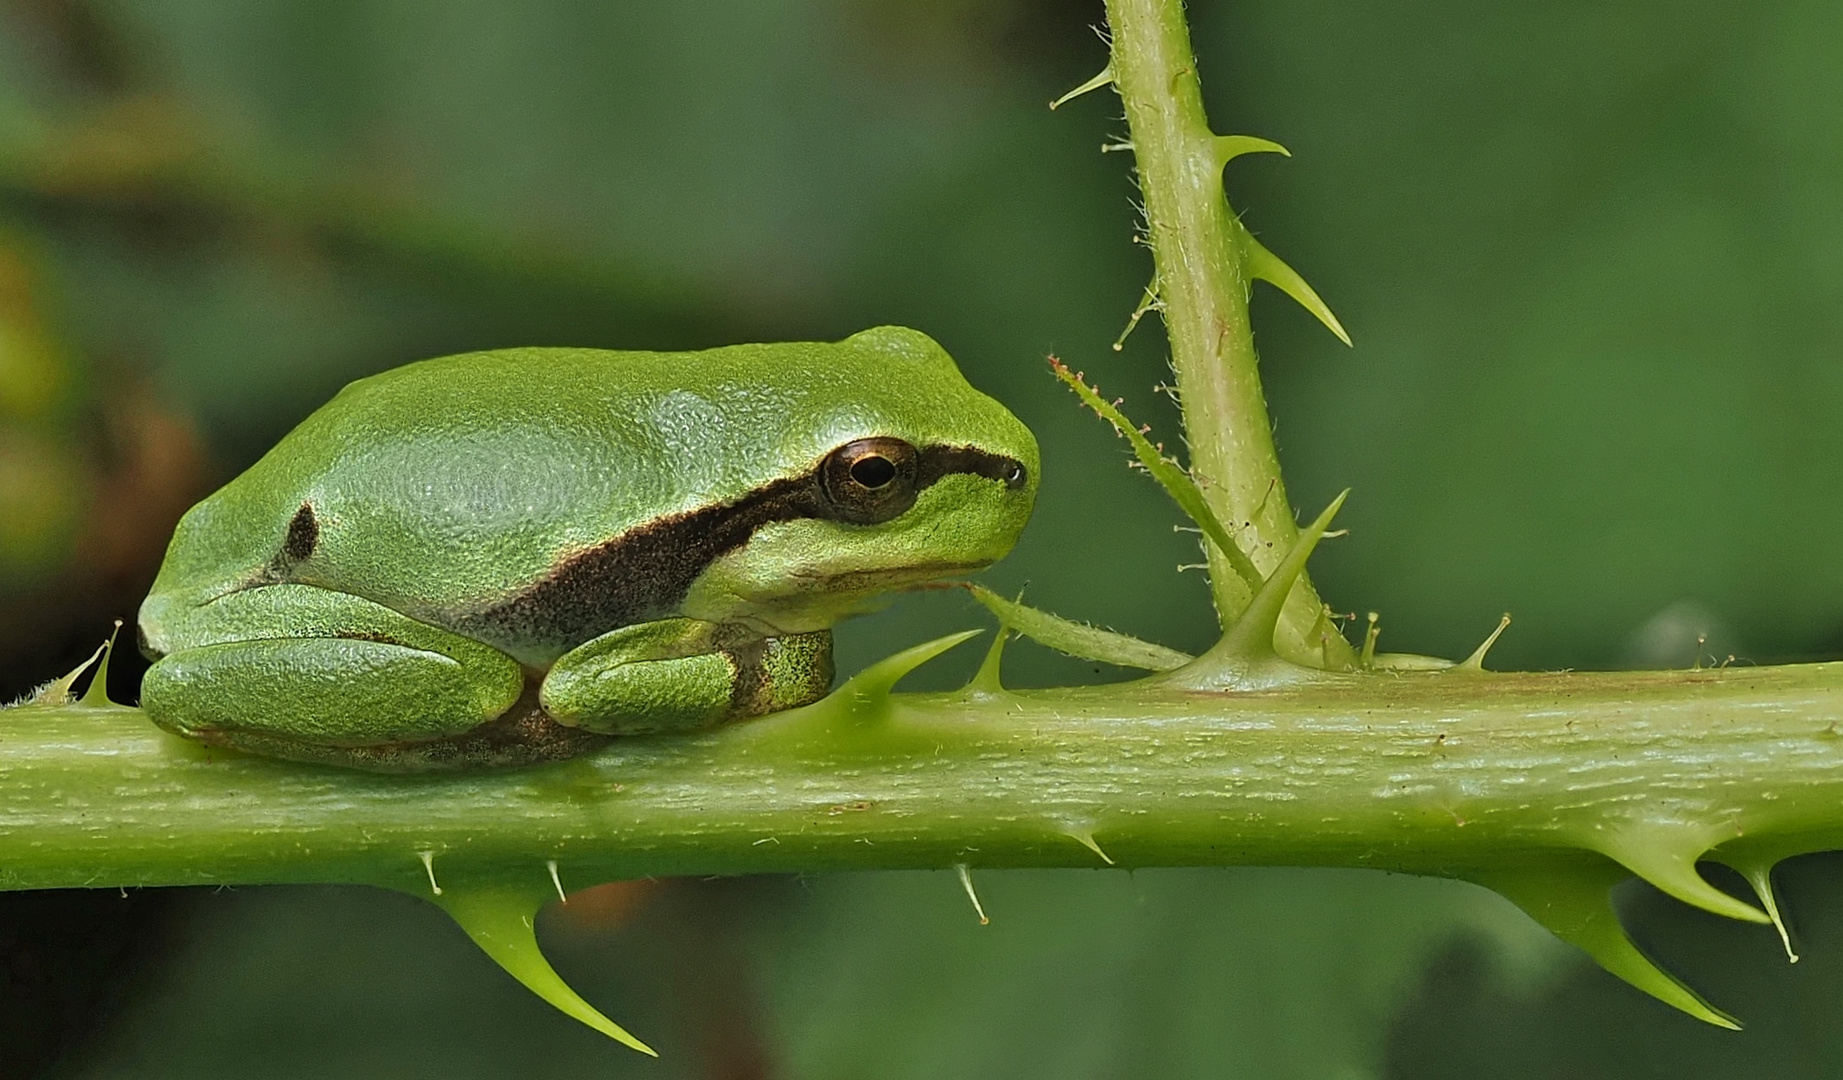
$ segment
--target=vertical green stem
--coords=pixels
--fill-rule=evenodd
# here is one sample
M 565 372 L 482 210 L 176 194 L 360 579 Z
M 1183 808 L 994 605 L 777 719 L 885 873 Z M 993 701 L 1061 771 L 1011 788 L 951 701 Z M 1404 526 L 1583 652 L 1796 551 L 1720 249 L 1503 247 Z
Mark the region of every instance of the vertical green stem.
M 1280 471 L 1260 381 L 1248 310 L 1250 281 L 1244 239 L 1221 185 L 1222 160 L 1206 115 L 1180 0 L 1107 0 L 1114 82 L 1125 106 L 1193 471 L 1206 499 L 1264 573 L 1270 571 L 1299 534 Z M 1302 576 L 1289 598 L 1276 633 L 1276 648 L 1286 659 L 1313 666 L 1348 668 L 1355 659 L 1349 644 L 1321 617 L 1323 606 L 1309 580 Z M 1215 605 L 1225 625 L 1247 605 L 1251 593 L 1220 552 L 1209 546 L 1210 575 Z

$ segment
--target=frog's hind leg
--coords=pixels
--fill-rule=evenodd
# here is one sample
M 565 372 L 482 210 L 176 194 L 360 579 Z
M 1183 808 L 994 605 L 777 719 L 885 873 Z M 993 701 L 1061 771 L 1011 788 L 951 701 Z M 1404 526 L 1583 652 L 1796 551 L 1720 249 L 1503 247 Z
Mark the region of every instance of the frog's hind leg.
M 143 682 L 142 707 L 159 726 L 204 742 L 276 756 L 395 771 L 502 764 L 566 756 L 587 749 L 579 734 L 554 724 L 537 708 L 520 663 L 497 650 L 351 595 L 299 584 L 279 584 L 238 591 L 189 609 L 168 624 L 168 652 L 151 667 Z

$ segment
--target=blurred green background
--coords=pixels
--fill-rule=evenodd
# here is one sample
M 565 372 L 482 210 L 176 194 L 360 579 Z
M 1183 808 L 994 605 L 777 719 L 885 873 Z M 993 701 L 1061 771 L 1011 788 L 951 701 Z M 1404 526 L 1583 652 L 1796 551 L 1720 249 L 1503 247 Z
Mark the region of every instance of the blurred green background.
M 674 348 L 782 338 L 835 338 L 886 321 L 926 329 L 1040 434 L 1047 464 L 1037 521 L 990 581 L 1045 607 L 1196 650 L 1212 620 L 1175 512 L 1046 372 L 1056 352 L 1175 442 L 1157 322 L 1109 350 L 1150 269 L 1134 244 L 1128 161 L 1097 149 L 1122 128 L 1110 93 L 1043 107 L 1103 64 L 1098 4 L 1045 0 L 718 0 L 697 4 L 376 0 L 12 0 L 0 5 L 0 695 L 59 674 L 136 604 L 178 511 L 239 468 L 350 378 L 426 355 L 519 343 Z M 1334 606 L 1383 613 L 1384 648 L 1464 655 L 1507 609 L 1517 621 L 1492 656 L 1498 667 L 1688 666 L 1697 656 L 1757 663 L 1843 653 L 1843 499 L 1843 6 L 1817 0 L 1573 0 L 1535 5 L 1248 0 L 1192 5 L 1196 46 L 1217 127 L 1283 140 L 1296 156 L 1238 161 L 1229 185 L 1250 226 L 1317 286 L 1356 337 L 1348 351 L 1276 292 L 1257 292 L 1255 313 L 1280 448 L 1299 509 L 1356 489 L 1314 572 Z M 1817 856 L 1783 875 L 1805 959 L 1790 967 L 1769 932 L 1716 921 L 1634 887 L 1628 913 L 1643 943 L 1751 1027 L 1739 1035 L 1704 1028 L 1611 980 L 1482 889 L 1368 873 L 1277 870 L 980 874 L 992 926 L 979 927 L 946 873 L 694 882 L 594 893 L 545 919 L 557 967 L 666 1056 L 646 1061 L 555 1015 L 500 973 L 430 906 L 365 890 L 296 889 L 0 896 L 0 1075 L 110 1076 L 1205 1077 L 1843 1076 L 1843 865 Z M 845 666 L 983 619 L 960 597 L 933 594 L 844 628 Z M 1023 684 L 1115 677 L 1020 645 L 1007 672 Z M 970 653 L 923 672 L 942 686 L 968 671 Z

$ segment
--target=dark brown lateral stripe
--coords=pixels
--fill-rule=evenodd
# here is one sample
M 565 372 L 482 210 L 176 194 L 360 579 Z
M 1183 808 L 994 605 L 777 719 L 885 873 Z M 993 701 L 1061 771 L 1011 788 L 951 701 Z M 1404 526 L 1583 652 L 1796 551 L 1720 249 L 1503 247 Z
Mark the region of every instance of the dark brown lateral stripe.
M 970 474 L 1001 482 L 1014 489 L 1024 486 L 1027 480 L 1021 463 L 1007 456 L 993 454 L 968 447 L 936 445 L 924 448 L 919 455 L 917 471 L 918 490 L 922 490 L 949 474 Z
M 507 644 L 571 648 L 610 630 L 664 616 L 676 608 L 695 581 L 713 561 L 743 546 L 758 529 L 775 522 L 831 517 L 820 490 L 818 464 L 802 476 L 773 481 L 729 503 L 665 518 L 564 558 L 545 577 L 493 607 L 459 620 L 456 630 Z M 927 446 L 918 452 L 917 491 L 951 474 L 973 474 L 1021 488 L 1026 481 L 1020 462 L 969 447 Z

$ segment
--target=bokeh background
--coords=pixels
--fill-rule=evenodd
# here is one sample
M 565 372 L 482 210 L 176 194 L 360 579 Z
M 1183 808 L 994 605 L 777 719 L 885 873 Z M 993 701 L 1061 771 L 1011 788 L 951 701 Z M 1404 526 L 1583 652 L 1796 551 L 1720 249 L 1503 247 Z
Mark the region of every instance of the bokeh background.
M 1040 434 L 1047 466 L 1037 521 L 991 581 L 1041 606 L 1196 650 L 1212 622 L 1176 513 L 1046 372 L 1054 351 L 1171 439 L 1161 328 L 1149 319 L 1117 354 L 1110 348 L 1147 276 L 1125 155 L 1097 152 L 1122 127 L 1110 92 L 1044 108 L 1103 64 L 1099 4 L 1057 0 L 710 0 L 695 4 L 542 0 L 8 0 L 0 5 L 0 696 L 61 673 L 134 609 L 176 515 L 352 378 L 425 355 L 521 343 L 667 348 L 840 335 L 889 321 L 925 328 Z M 1827 0 L 1575 0 L 1507 6 L 1451 0 L 1198 0 L 1190 14 L 1217 127 L 1281 139 L 1296 156 L 1237 161 L 1229 185 L 1251 228 L 1314 282 L 1356 337 L 1351 351 L 1265 286 L 1254 309 L 1281 453 L 1300 509 L 1356 489 L 1314 572 L 1334 606 L 1382 613 L 1385 648 L 1462 656 L 1508 610 L 1498 667 L 1605 667 L 1827 658 L 1843 653 L 1843 344 L 1843 8 Z M 261 889 L 0 895 L 0 1068 L 4 1076 L 1109 1077 L 1843 1077 L 1843 863 L 1814 856 L 1782 874 L 1804 959 L 1792 967 L 1768 931 L 1716 921 L 1634 886 L 1626 911 L 1644 946 L 1750 1025 L 1742 1035 L 1707 1029 L 1616 983 L 1482 889 L 1371 873 L 1286 870 L 981 874 L 991 926 L 979 927 L 946 873 L 658 883 L 591 890 L 541 924 L 555 962 L 590 998 L 665 1052 L 649 1062 L 554 1014 L 497 971 L 432 906 L 364 889 Z M 961 597 L 917 596 L 840 634 L 847 667 L 983 618 Z M 1020 645 L 1007 671 L 1024 684 L 1118 677 Z M 965 675 L 970 655 L 925 671 L 940 686 Z

